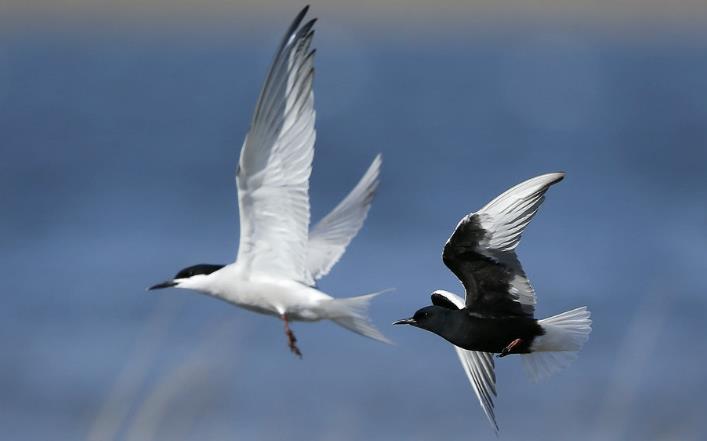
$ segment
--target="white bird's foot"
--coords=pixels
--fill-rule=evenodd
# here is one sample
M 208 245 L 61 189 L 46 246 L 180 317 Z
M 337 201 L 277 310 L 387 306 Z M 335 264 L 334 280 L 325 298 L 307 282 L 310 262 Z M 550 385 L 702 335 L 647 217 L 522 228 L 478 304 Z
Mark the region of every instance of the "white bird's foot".
M 513 349 L 517 346 L 522 343 L 523 339 L 517 338 L 514 340 L 506 346 L 498 356 L 498 358 L 501 358 L 506 356 L 510 354 Z
M 296 343 L 297 340 L 293 332 L 289 327 L 289 323 L 286 314 L 281 317 L 283 321 L 285 329 L 285 333 L 288 339 L 288 346 L 291 352 L 297 356 L 301 359 L 302 358 L 302 354 Z

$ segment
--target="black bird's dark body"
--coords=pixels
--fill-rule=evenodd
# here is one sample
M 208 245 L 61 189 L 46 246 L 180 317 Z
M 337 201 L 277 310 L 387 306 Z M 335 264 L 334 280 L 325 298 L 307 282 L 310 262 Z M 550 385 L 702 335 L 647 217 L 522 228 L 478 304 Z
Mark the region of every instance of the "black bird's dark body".
M 432 300 L 434 304 L 418 311 L 411 320 L 410 324 L 437 334 L 456 346 L 469 350 L 494 353 L 502 353 L 516 338 L 521 340 L 507 354 L 529 353 L 531 345 L 536 337 L 544 334 L 543 330 L 536 319 L 531 316 L 517 316 L 487 317 L 466 308 L 459 309 L 454 305 L 446 302 L 443 296 L 434 293 Z
M 444 326 L 429 330 L 439 335 L 455 345 L 468 350 L 495 353 L 500 353 L 515 339 L 520 338 L 521 342 L 508 353 L 514 354 L 529 353 L 534 337 L 545 334 L 535 318 L 521 317 L 511 317 L 489 318 L 482 317 L 464 308 L 455 310 L 448 309 L 444 311 L 440 311 L 440 315 L 444 321 Z M 425 319 L 423 318 L 419 327 L 425 329 Z M 429 308 L 443 308 L 433 306 Z

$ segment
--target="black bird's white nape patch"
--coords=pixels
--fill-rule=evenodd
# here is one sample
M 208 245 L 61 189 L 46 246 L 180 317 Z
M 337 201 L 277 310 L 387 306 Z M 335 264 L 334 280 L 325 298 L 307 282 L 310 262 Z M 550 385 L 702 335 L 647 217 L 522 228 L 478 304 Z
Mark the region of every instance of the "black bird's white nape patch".
M 453 302 L 447 297 L 442 293 L 438 292 L 434 292 L 431 296 L 431 300 L 433 305 L 439 306 L 445 308 L 453 310 L 459 310 L 460 308 Z

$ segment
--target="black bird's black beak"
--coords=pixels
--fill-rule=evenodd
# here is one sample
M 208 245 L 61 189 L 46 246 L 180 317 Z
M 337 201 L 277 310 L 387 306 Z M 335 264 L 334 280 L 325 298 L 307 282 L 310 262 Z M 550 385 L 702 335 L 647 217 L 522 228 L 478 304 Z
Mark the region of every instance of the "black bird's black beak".
M 415 318 L 406 318 L 408 319 L 403 319 L 393 322 L 393 325 L 398 325 L 402 324 L 415 325 L 416 323 L 417 322 L 413 319 Z
M 148 290 L 152 290 L 161 289 L 172 287 L 177 285 L 177 282 L 173 281 L 166 281 L 155 285 L 148 288 Z

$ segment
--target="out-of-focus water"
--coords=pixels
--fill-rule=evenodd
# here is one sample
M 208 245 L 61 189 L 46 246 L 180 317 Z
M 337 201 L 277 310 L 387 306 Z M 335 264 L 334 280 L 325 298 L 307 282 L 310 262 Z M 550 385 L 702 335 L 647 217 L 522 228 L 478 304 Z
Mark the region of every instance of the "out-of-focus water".
M 565 170 L 568 178 L 552 190 L 518 250 L 539 297 L 538 316 L 547 316 L 584 304 L 593 311 L 594 332 L 576 364 L 543 384 L 531 385 L 514 356 L 499 360 L 497 413 L 504 440 L 701 439 L 707 430 L 704 362 L 707 250 L 707 51 L 704 44 L 668 38 L 629 42 L 579 33 L 537 32 L 515 36 L 473 36 L 391 43 L 380 38 L 330 33 L 325 29 L 316 38 L 318 134 L 311 193 L 313 219 L 321 218 L 348 191 L 378 151 L 385 156 L 382 185 L 364 229 L 320 288 L 338 297 L 396 287 L 373 305 L 374 322 L 397 344 L 389 347 L 354 335 L 327 323 L 294 325 L 305 359 L 297 360 L 288 352 L 280 322 L 184 291 L 145 292 L 144 288 L 193 263 L 227 263 L 236 255 L 238 231 L 233 171 L 254 103 L 277 38 L 247 39 L 239 35 L 197 38 L 132 35 L 4 34 L 0 40 L 0 249 L 3 294 L 0 315 L 0 425 L 5 440 L 78 439 L 254 439 L 377 440 L 400 439 L 495 439 L 450 346 L 434 335 L 389 324 L 428 303 L 430 291 L 441 288 L 462 292 L 457 281 L 441 262 L 441 247 L 460 218 L 519 181 L 544 172 Z

